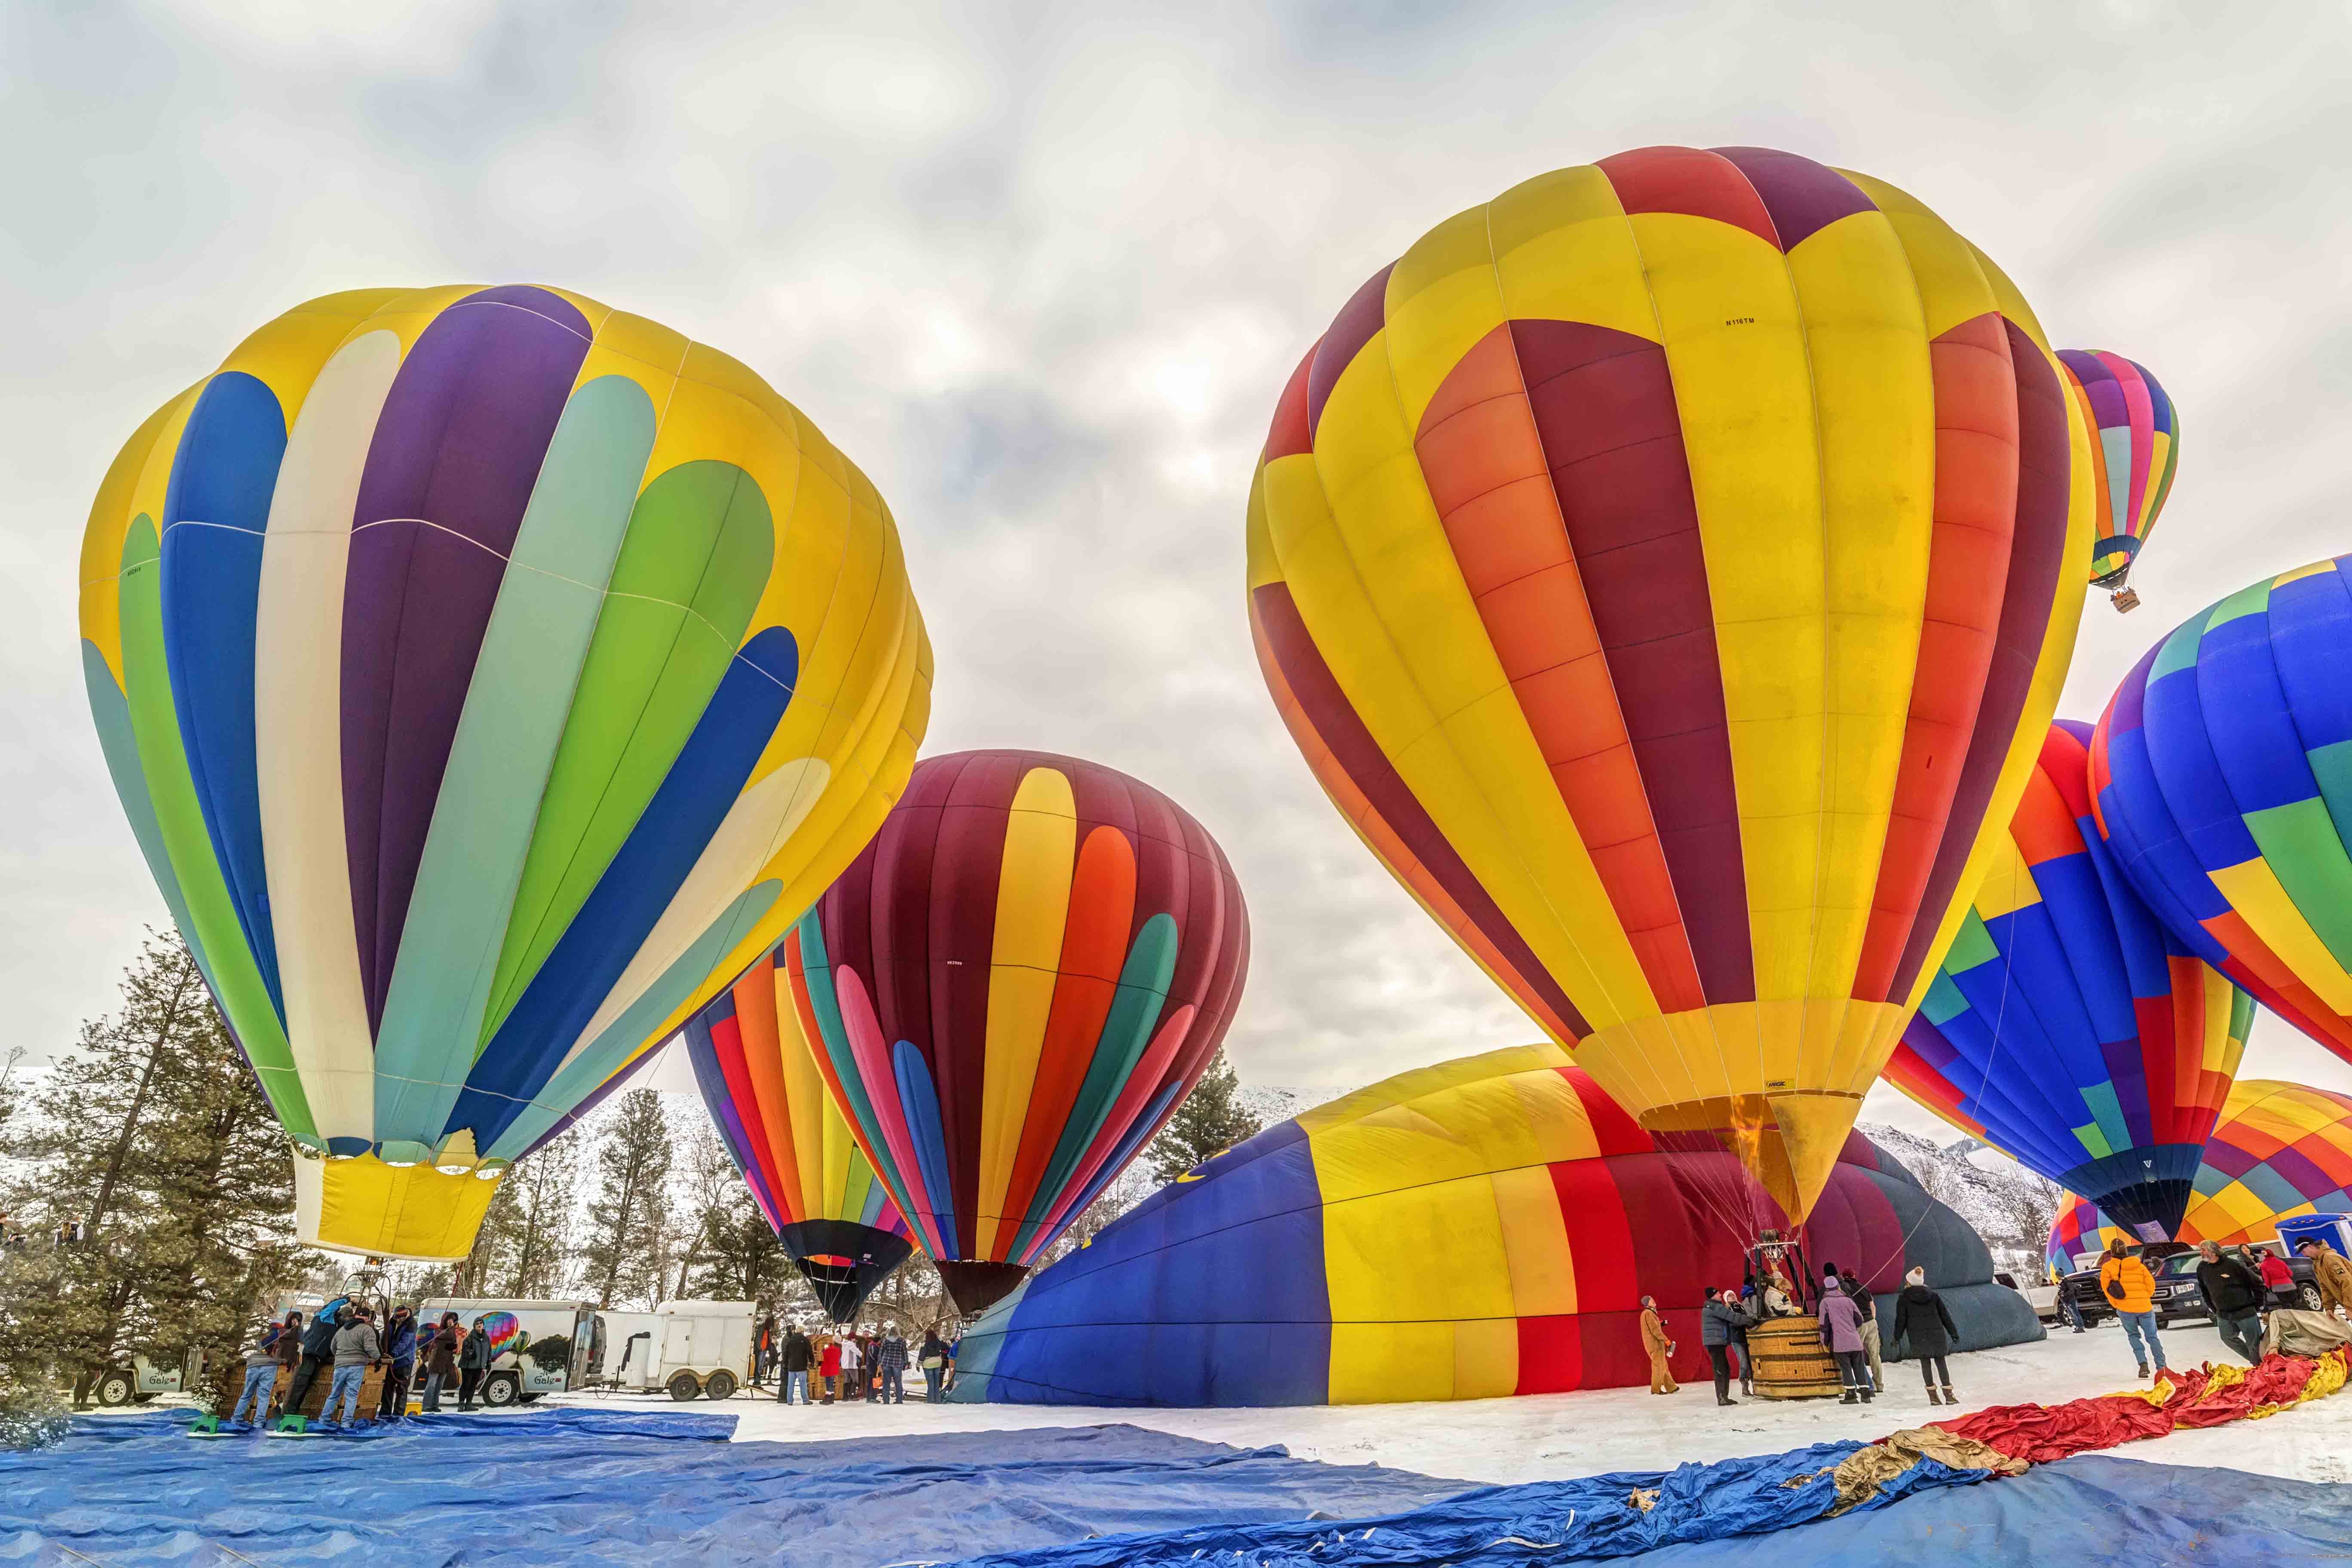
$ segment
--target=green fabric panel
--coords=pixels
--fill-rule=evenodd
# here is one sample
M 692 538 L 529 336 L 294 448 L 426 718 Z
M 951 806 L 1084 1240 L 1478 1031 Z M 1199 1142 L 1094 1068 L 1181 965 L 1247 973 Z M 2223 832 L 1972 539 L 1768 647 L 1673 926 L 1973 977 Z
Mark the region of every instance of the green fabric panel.
M 1048 1166 L 1040 1181 L 1006 1257 L 1019 1258 L 1034 1233 L 1045 1223 L 1147 1047 L 1163 1010 L 1180 945 L 1174 919 L 1162 910 L 1145 921 L 1129 951 L 1096 1050 Z
M 772 565 L 773 521 L 755 483 L 731 464 L 705 461 L 681 465 L 660 475 L 637 497 L 556 754 L 503 942 L 491 994 L 477 1045 L 491 1037 L 605 871 L 687 742 L 742 640 Z
M 2093 1115 L 2105 1147 L 2096 1151 L 2100 1155 L 2134 1146 L 2135 1142 L 2112 1083 L 2103 1082 L 2080 1089 L 2077 1092 Z
M 562 1115 L 571 1110 L 621 1068 L 668 1016 L 690 999 L 692 994 L 782 893 L 782 882 L 771 879 L 755 885 L 732 902 L 644 993 L 574 1058 L 557 1072 L 488 1151 L 486 1157 L 513 1160 L 530 1150 Z
M 436 1145 L 479 1047 L 498 956 L 551 770 L 655 437 L 657 419 L 650 399 L 636 381 L 603 376 L 574 392 L 549 444 L 487 627 L 436 802 L 376 1042 L 378 1137 Z
M 2265 613 L 2273 581 L 2265 580 L 2232 594 L 2215 605 L 2206 619 L 2203 631 L 2208 633 L 2226 623 L 2252 615 Z
M 1920 1011 L 1929 1023 L 1938 1027 L 1968 1010 L 1969 1005 L 1952 980 L 1948 968 L 1937 970 L 1929 991 L 1922 1004 Z
M 120 582 L 120 606 L 126 704 L 138 774 L 144 779 L 157 840 L 173 867 L 181 904 L 174 910 L 216 998 L 289 1134 L 317 1142 L 317 1130 L 299 1083 L 282 1021 L 273 1005 L 226 886 L 189 773 L 170 684 L 163 637 L 159 546 L 152 520 L 142 514 L 126 537 Z
M 2210 610 L 2188 619 L 2168 637 L 2151 668 L 2147 679 L 2150 684 L 2168 674 L 2194 666 L 2206 622 L 2213 612 Z
M 2327 744 L 2305 753 L 2339 841 L 2352 839 L 2352 741 Z
M 2338 964 L 2352 969 L 2352 865 L 2324 801 L 2315 797 L 2248 814 L 2242 819 L 2292 903 L 2318 935 Z
M 2255 1002 L 2251 994 L 2242 988 L 2233 987 L 2229 1033 L 2229 1038 L 2243 1044 L 2248 1040 L 2255 1010 Z
M 2071 1129 L 2083 1147 L 2095 1158 L 2102 1158 L 2116 1152 L 2098 1125 L 2095 1123 Z
M 1998 958 L 1998 949 L 1982 920 L 1974 909 L 1969 908 L 1944 961 L 1943 970 L 1950 973 L 1964 973 Z

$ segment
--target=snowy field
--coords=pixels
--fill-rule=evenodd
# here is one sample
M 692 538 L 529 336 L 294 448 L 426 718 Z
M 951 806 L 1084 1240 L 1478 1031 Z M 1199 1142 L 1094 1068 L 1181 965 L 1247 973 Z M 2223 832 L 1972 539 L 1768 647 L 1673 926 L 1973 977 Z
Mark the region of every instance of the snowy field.
M 1887 1393 L 1869 1406 L 1846 1407 L 1834 1401 L 1744 1401 L 1733 1410 L 1715 1405 L 1711 1384 L 1688 1384 L 1674 1397 L 1625 1389 L 1451 1403 L 1211 1410 L 1086 1408 L 920 1404 L 919 1381 L 906 1405 L 782 1406 L 753 1390 L 724 1405 L 676 1405 L 666 1398 L 558 1395 L 551 1403 L 604 1408 L 722 1410 L 740 1417 L 736 1440 L 807 1441 L 911 1433 L 995 1430 L 1120 1422 L 1236 1446 L 1286 1445 L 1296 1457 L 1342 1464 L 1377 1463 L 1433 1476 L 1495 1484 L 1565 1479 L 1623 1469 L 1663 1470 L 1684 1462 L 1772 1453 L 1816 1441 L 1872 1438 L 1950 1413 L 1927 1406 L 1914 1363 L 1886 1363 Z M 2120 1457 L 2176 1464 L 2221 1467 L 2307 1481 L 2352 1482 L 2352 1388 L 2263 1421 L 2177 1433 L 2114 1450 Z M 2141 1386 L 2121 1328 L 2111 1323 L 2078 1336 L 2062 1328 L 2044 1342 L 1953 1357 L 1949 1364 L 1964 1413 L 1997 1404 L 2056 1403 Z M 2210 1325 L 2183 1325 L 2162 1335 L 2168 1359 L 2176 1366 L 2235 1360 Z

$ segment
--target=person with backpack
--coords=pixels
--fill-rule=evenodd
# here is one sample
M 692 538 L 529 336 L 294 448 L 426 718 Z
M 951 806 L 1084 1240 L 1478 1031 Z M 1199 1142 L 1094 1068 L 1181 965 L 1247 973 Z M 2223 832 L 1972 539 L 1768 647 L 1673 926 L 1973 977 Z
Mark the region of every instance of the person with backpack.
M 1925 1284 L 1925 1268 L 1915 1267 L 1906 1273 L 1905 1289 L 1897 1295 L 1893 1338 L 1898 1355 L 1906 1350 L 1919 1362 L 1930 1405 L 1958 1405 L 1946 1360 L 1959 1336 L 1942 1297 Z
M 2146 1262 L 2131 1253 L 2129 1245 L 2121 1236 L 2112 1238 L 2099 1269 L 2101 1291 L 2116 1310 L 2138 1363 L 2138 1373 L 2144 1381 L 2168 1370 L 2160 1341 L 2154 1306 L 2155 1279 Z

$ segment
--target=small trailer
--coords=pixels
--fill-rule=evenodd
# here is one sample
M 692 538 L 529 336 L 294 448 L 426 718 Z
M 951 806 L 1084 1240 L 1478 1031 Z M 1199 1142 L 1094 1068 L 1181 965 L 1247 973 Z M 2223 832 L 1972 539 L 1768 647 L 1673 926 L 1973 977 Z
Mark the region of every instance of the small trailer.
M 601 1313 L 604 1340 L 602 1384 L 626 1392 L 667 1392 L 674 1400 L 728 1399 L 751 1378 L 757 1308 L 751 1302 L 678 1300 L 660 1303 L 651 1313 L 610 1311 Z

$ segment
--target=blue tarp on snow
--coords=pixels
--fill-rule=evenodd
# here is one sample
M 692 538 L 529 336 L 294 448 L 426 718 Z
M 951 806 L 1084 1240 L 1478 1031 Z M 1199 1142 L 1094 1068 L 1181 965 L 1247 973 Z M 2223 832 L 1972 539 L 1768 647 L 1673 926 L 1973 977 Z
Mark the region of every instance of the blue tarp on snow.
M 1240 1523 L 1388 1514 L 1456 1494 L 1469 1485 L 1373 1467 L 1335 1467 L 1290 1458 L 1282 1448 L 1241 1449 L 1121 1426 L 780 1443 L 730 1443 L 733 1415 L 554 1410 L 421 1420 L 309 1442 L 251 1436 L 191 1441 L 185 1412 L 79 1419 L 61 1446 L 0 1458 L 0 1566 L 94 1563 L 109 1565 L 320 1564 L 372 1567 L 719 1564 L 789 1562 L 796 1568 L 877 1568 L 1221 1521 Z M 858 1409 L 828 1412 L 854 1429 Z
M 2277 1479 L 2220 1468 L 2167 1465 L 2089 1454 L 2034 1468 L 2022 1477 L 1965 1486 L 1914 1486 L 1903 1500 L 1780 1530 L 1636 1550 L 1643 1533 L 1598 1487 L 1663 1479 L 1635 1475 L 1493 1489 L 1383 1521 L 1180 1534 L 992 1556 L 961 1568 L 1068 1568 L 1100 1563 L 1147 1568 L 1173 1562 L 1202 1568 L 1447 1563 L 1450 1568 L 1528 1568 L 1604 1557 L 1645 1568 L 1973 1568 L 2011 1563 L 2189 1564 L 2200 1568 L 2352 1561 L 2352 1488 Z M 1736 1483 L 1686 1495 L 1728 1506 L 1720 1512 L 1675 1514 L 1666 1499 L 1646 1519 L 1664 1518 L 1670 1528 L 1728 1529 L 1738 1518 L 1756 1525 L 1755 1496 Z M 1571 1523 L 1559 1506 L 1579 1490 L 1601 1507 Z M 1318 1537 L 1327 1544 L 1311 1554 L 1297 1547 Z M 1228 1539 L 1243 1549 L 1238 1559 L 1223 1547 Z

